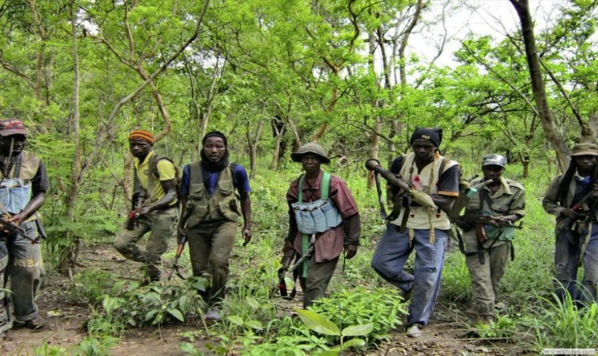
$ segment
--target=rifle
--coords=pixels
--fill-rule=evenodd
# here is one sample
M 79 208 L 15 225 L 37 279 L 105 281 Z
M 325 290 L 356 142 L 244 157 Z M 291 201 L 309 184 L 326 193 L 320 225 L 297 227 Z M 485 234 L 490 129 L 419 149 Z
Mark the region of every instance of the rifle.
M 420 205 L 426 207 L 433 209 L 438 209 L 432 199 L 429 195 L 422 192 L 416 190 L 407 184 L 406 182 L 399 178 L 393 173 L 385 169 L 381 166 L 379 161 L 375 159 L 369 159 L 365 164 L 365 166 L 368 170 L 373 171 L 379 174 L 390 183 L 400 188 L 406 192 L 412 199 Z
M 177 250 L 173 264 L 172 269 L 168 277 L 168 280 L 170 280 L 175 272 L 176 272 L 177 276 L 184 280 L 185 279 L 182 275 L 179 270 L 178 262 L 181 256 L 185 246 L 186 240 L 187 242 L 186 236 L 182 236 L 184 237 L 179 241 L 178 245 Z
M 301 256 L 295 263 L 293 267 L 288 271 L 293 272 L 299 268 L 304 262 L 304 261 L 309 260 L 312 256 L 315 250 L 315 243 L 310 243 L 310 244 L 306 253 Z
M 289 268 L 294 258 L 296 253 L 295 253 L 294 249 L 289 249 L 284 252 L 281 262 L 282 267 L 277 272 L 279 280 L 279 283 L 277 284 L 277 288 L 280 293 L 281 297 L 285 299 L 290 300 L 294 298 L 296 291 L 294 287 L 289 297 L 285 279 L 285 275 Z
M 466 214 L 460 217 L 462 221 L 475 224 L 476 233 L 477 249 L 477 253 L 481 264 L 485 264 L 484 253 L 484 245 L 488 239 L 485 229 L 484 225 L 488 224 L 493 225 L 499 227 L 506 227 L 518 229 L 523 229 L 522 221 L 517 225 L 510 221 L 506 220 L 500 220 L 500 215 L 490 215 L 470 214 Z
M 5 231 L 10 235 L 17 235 L 19 234 L 31 241 L 32 244 L 37 243 L 39 243 L 39 241 L 41 237 L 35 238 L 30 237 L 25 229 L 11 222 L 3 216 L 0 216 L 0 224 Z
M 132 199 L 132 210 L 128 213 L 127 220 L 126 225 L 125 223 L 125 228 L 129 230 L 134 230 L 138 226 L 139 222 L 138 217 L 139 219 L 139 203 L 143 198 L 143 194 L 138 192 L 133 194 Z M 136 179 L 135 185 L 138 184 Z

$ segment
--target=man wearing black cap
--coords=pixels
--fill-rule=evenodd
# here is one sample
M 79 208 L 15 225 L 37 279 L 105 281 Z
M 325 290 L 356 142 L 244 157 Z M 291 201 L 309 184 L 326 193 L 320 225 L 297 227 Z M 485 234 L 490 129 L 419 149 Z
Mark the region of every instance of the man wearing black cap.
M 284 251 L 294 250 L 298 256 L 305 255 L 304 261 L 299 269 L 299 280 L 304 294 L 303 303 L 304 309 L 311 305 L 315 300 L 323 296 L 335 270 L 340 255 L 344 252 L 347 259 L 354 258 L 359 242 L 361 226 L 359 212 L 356 203 L 348 186 L 342 179 L 321 170 L 321 164 L 327 164 L 331 161 L 326 155 L 323 147 L 314 143 L 304 145 L 291 155 L 292 160 L 301 164 L 305 173 L 291 183 L 287 193 L 287 201 L 289 205 L 289 232 L 285 240 Z
M 567 292 L 578 305 L 596 303 L 598 299 L 597 287 L 598 283 L 598 192 L 597 175 L 598 146 L 593 143 L 579 143 L 572 148 L 571 162 L 566 172 L 554 179 L 546 192 L 542 202 L 543 207 L 546 212 L 556 216 L 555 275 L 555 292 L 559 298 L 564 299 Z M 583 261 L 583 279 L 581 285 L 577 280 L 579 261 Z
M 15 119 L 1 119 L 0 124 L 0 198 L 0 214 L 6 220 L 5 224 L 0 223 L 0 334 L 12 327 L 8 310 L 8 297 L 2 289 L 5 283 L 2 278 L 7 277 L 10 282 L 10 294 L 14 310 L 14 326 L 20 326 L 32 329 L 41 329 L 44 325 L 44 321 L 39 315 L 35 300 L 43 272 L 43 264 L 40 247 L 37 212 L 45 200 L 45 194 L 49 187 L 49 183 L 44 166 L 40 159 L 24 150 L 27 140 L 27 131 L 22 122 Z
M 208 320 L 218 320 L 222 319 L 216 305 L 224 299 L 229 270 L 229 260 L 236 234 L 239 217 L 243 217 L 244 222 L 242 233 L 246 245 L 252 238 L 250 188 L 247 172 L 243 166 L 229 162 L 229 154 L 227 138 L 222 132 L 214 131 L 205 135 L 202 141 L 201 160 L 185 166 L 180 191 L 182 207 L 179 229 L 179 240 L 186 238 L 189 244 L 190 256 L 194 276 L 208 276 L 211 280 L 211 285 L 204 296 L 211 309 L 205 314 Z M 240 206 L 236 198 L 235 190 L 240 194 Z
M 512 246 L 511 241 L 514 237 L 514 231 L 513 222 L 520 220 L 525 214 L 525 193 L 524 188 L 520 183 L 502 177 L 506 164 L 506 158 L 498 154 L 488 154 L 483 157 L 481 169 L 484 177 L 472 181 L 470 185 L 480 187 L 476 193 L 469 202 L 465 210 L 465 217 L 470 216 L 485 218 L 483 222 L 479 221 L 475 224 L 465 221 L 458 221 L 457 225 L 463 229 L 463 240 L 465 244 L 466 263 L 472 280 L 472 286 L 471 307 L 465 312 L 476 322 L 487 322 L 495 320 L 495 306 L 498 293 L 498 286 L 505 272 Z
M 418 127 L 411 136 L 410 142 L 413 152 L 394 160 L 390 171 L 398 175 L 413 189 L 430 196 L 437 208 L 419 205 L 397 187 L 391 187 L 390 192 L 394 195 L 401 194 L 403 207 L 396 219 L 388 223 L 386 231 L 378 245 L 371 262 L 372 268 L 383 278 L 401 290 L 406 297 L 412 296 L 409 308 L 407 335 L 411 337 L 421 337 L 421 327 L 427 324 L 438 295 L 446 241 L 451 225 L 447 215 L 459 192 L 459 178 L 458 163 L 442 157 L 438 148 L 442 140 L 442 130 L 438 128 L 424 128 Z M 402 269 L 409 256 L 415 248 L 416 253 L 414 271 L 413 275 Z

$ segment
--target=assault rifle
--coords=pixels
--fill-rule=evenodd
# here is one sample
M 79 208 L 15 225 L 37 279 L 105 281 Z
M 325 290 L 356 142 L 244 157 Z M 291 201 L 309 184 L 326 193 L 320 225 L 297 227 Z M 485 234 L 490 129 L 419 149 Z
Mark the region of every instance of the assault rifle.
M 523 229 L 523 223 L 521 222 L 516 226 L 512 221 L 500 219 L 501 215 L 490 215 L 470 214 L 466 214 L 459 217 L 462 221 L 475 224 L 478 241 L 482 244 L 488 240 L 483 226 L 487 224 L 502 228 L 506 227 L 518 229 Z
M 168 280 L 170 280 L 175 272 L 176 272 L 177 276 L 184 280 L 185 279 L 179 270 L 178 262 L 181 256 L 185 246 L 185 244 L 187 240 L 186 236 L 183 236 L 179 241 L 178 245 L 177 250 L 173 264 L 172 269 L 168 277 Z
M 292 248 L 285 251 L 283 256 L 281 262 L 282 267 L 278 271 L 278 275 L 279 281 L 277 285 L 277 288 L 282 298 L 285 299 L 290 300 L 294 298 L 296 291 L 295 287 L 289 296 L 285 278 L 286 273 L 289 269 L 293 259 L 295 258 L 295 252 Z
M 401 205 L 404 209 L 403 216 L 399 229 L 399 232 L 404 232 L 405 230 L 411 204 L 411 200 L 416 203 L 431 210 L 436 211 L 438 208 L 432 199 L 430 195 L 416 190 L 392 172 L 386 170 L 381 166 L 379 161 L 375 159 L 370 159 L 366 161 L 365 166 L 368 170 L 372 171 L 381 176 L 391 184 L 399 188 L 405 193 L 402 195 L 404 198 L 402 204 L 397 200 L 395 199 L 392 213 L 386 217 L 386 220 L 393 220 L 399 217 Z M 381 210 L 381 215 L 385 216 L 382 200 L 380 200 Z
M 37 238 L 34 238 L 30 237 L 25 229 L 13 223 L 4 217 L 0 216 L 0 227 L 10 235 L 17 235 L 19 234 L 31 241 L 32 244 L 37 243 L 39 243 L 41 236 Z
M 500 219 L 501 215 L 490 215 L 470 214 L 466 214 L 459 217 L 460 220 L 467 223 L 474 224 L 476 230 L 477 248 L 477 253 L 481 264 L 485 264 L 484 253 L 484 244 L 488 239 L 484 226 L 487 224 L 499 227 L 506 227 L 518 229 L 523 229 L 522 221 L 516 226 L 512 221 Z

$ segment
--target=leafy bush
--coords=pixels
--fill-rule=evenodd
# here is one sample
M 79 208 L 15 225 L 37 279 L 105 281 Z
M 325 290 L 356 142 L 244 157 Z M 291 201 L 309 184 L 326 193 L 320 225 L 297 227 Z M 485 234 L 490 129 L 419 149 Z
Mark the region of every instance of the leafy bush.
M 195 277 L 188 280 L 182 285 L 165 285 L 154 283 L 144 287 L 140 287 L 138 282 L 121 283 L 112 291 L 111 295 L 103 295 L 102 310 L 94 314 L 87 324 L 88 331 L 93 334 L 119 335 L 126 326 L 159 325 L 171 322 L 184 322 L 187 314 L 202 315 L 207 305 L 197 291 L 205 291 L 208 285 L 207 279 L 199 277 Z
M 325 318 L 330 320 L 341 328 L 348 325 L 364 325 L 369 323 L 373 323 L 373 329 L 366 339 L 367 345 L 378 344 L 382 341 L 388 339 L 391 330 L 401 324 L 401 315 L 406 314 L 405 305 L 400 299 L 396 290 L 391 288 L 379 288 L 374 291 L 361 287 L 357 287 L 350 289 L 343 289 L 334 293 L 328 298 L 324 298 L 317 300 L 311 308 L 315 312 Z

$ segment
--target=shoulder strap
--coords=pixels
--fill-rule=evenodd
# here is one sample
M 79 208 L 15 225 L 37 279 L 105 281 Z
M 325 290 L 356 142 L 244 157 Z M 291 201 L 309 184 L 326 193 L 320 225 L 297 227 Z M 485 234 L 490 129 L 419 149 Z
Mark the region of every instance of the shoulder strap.
M 331 177 L 330 173 L 326 172 L 323 172 L 323 175 L 321 185 L 321 199 L 325 199 L 328 198 L 329 194 L 330 179 Z
M 325 199 L 328 198 L 329 194 L 330 179 L 331 177 L 330 173 L 326 172 L 323 172 L 323 174 L 321 184 L 321 199 Z M 303 183 L 305 175 L 303 174 L 299 177 L 298 188 L 298 203 L 303 203 L 302 190 Z
M 450 161 L 450 159 L 446 157 L 443 157 L 439 168 L 439 174 L 445 173 L 444 172 L 446 166 Z
M 303 174 L 301 174 L 298 180 L 298 203 L 303 203 L 302 191 L 302 187 L 305 175 Z

